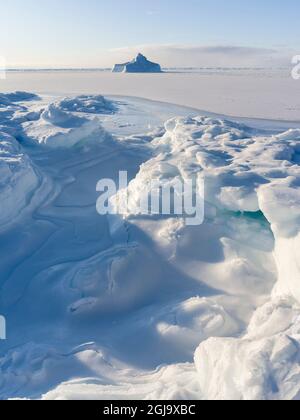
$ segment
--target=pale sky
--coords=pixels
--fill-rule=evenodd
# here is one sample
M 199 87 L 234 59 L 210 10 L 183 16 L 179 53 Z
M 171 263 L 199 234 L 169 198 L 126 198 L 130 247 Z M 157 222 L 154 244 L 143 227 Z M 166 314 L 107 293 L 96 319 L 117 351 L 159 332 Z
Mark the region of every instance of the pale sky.
M 159 61 L 163 67 L 176 66 L 221 66 L 289 64 L 292 52 L 300 54 L 300 0 L 210 0 L 41 0 L 1 0 L 0 22 L 1 26 L 0 55 L 6 59 L 8 67 L 111 67 L 114 63 L 128 60 L 139 51 L 148 55 L 150 59 Z

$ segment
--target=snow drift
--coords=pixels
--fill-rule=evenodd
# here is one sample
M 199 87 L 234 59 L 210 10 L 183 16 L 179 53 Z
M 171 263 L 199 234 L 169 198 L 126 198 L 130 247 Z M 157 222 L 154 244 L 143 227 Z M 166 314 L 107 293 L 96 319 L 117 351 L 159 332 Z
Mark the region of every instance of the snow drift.
M 106 99 L 100 95 L 94 96 L 96 95 L 82 95 L 75 98 L 66 98 L 60 101 L 59 106 L 62 110 L 66 111 L 86 113 L 95 114 L 112 114 L 117 112 L 117 106 L 112 102 Z
M 27 155 L 22 150 L 17 141 L 6 133 L 0 132 L 0 199 L 1 203 L 0 222 L 0 229 L 15 218 L 28 206 L 32 196 L 39 185 L 39 177 L 32 163 Z
M 121 133 L 124 117 L 133 111 L 124 103 L 121 107 L 102 98 L 89 96 L 54 100 L 46 104 L 35 98 L 10 109 L 13 119 L 2 118 L 3 131 L 0 142 L 0 198 L 2 203 L 0 244 L 3 250 L 0 266 L 0 313 L 6 314 L 10 338 L 1 344 L 0 361 L 0 398 L 95 399 L 299 399 L 300 358 L 299 231 L 299 190 L 300 186 L 299 159 L 300 129 L 281 133 L 255 129 L 235 122 L 205 117 L 172 118 L 161 128 L 149 133 L 147 117 L 144 123 L 144 135 L 113 135 L 103 128 L 108 116 Z M 201 226 L 188 226 L 184 217 L 141 216 L 136 210 L 137 203 L 147 190 L 149 179 L 155 177 L 163 186 L 175 179 L 186 179 L 200 175 L 205 177 L 205 220 Z M 103 178 L 118 180 L 119 170 L 127 170 L 130 182 L 127 190 L 118 191 L 112 202 L 127 192 L 130 198 L 128 210 L 124 217 L 98 215 L 96 211 L 96 183 Z

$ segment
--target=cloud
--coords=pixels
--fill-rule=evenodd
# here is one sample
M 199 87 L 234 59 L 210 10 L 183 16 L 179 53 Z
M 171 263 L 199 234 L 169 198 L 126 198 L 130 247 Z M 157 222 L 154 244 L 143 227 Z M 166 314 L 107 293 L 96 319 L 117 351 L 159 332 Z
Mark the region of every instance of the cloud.
M 115 58 L 116 62 L 129 60 L 139 52 L 149 56 L 150 59 L 155 60 L 161 63 L 163 67 L 248 67 L 252 66 L 259 67 L 280 66 L 289 65 L 293 52 L 283 48 L 264 48 L 254 47 L 219 45 L 214 46 L 180 45 L 138 45 L 131 47 L 127 47 L 110 50 L 110 55 Z

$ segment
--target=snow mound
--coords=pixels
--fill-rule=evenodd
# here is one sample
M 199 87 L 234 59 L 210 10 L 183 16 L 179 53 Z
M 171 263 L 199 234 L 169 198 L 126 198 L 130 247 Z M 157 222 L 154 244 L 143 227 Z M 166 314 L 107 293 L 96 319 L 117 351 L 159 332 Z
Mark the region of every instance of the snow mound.
M 291 300 L 282 298 L 270 302 L 256 312 L 249 326 L 248 333 L 243 339 L 223 338 L 211 338 L 200 345 L 195 355 L 195 362 L 198 373 L 201 390 L 206 399 L 213 400 L 299 400 L 300 394 L 300 307 Z
M 204 341 L 212 336 L 217 337 L 219 336 L 224 337 L 233 335 L 240 330 L 236 321 L 219 305 L 211 299 L 196 297 L 182 302 L 166 311 L 155 320 L 155 326 L 162 340 L 170 343 L 174 349 L 180 347 L 184 348 L 192 353 L 199 343 Z
M 37 100 L 40 98 L 36 95 L 31 93 L 26 92 L 22 92 L 16 91 L 18 92 L 3 94 L 2 92 L 0 95 L 0 106 L 8 106 L 12 104 L 13 103 L 23 102 L 28 101 Z
M 107 99 L 100 95 L 94 96 L 96 95 L 84 95 L 74 98 L 66 98 L 59 102 L 59 107 L 65 111 L 76 112 L 94 114 L 114 114 L 117 110 L 116 105 L 111 101 L 107 100 Z
M 75 146 L 91 144 L 97 139 L 107 136 L 100 123 L 97 119 L 90 119 L 76 115 L 70 112 L 65 111 L 60 103 L 55 103 L 49 105 L 42 113 L 38 121 L 30 122 L 23 125 L 27 138 L 41 145 L 53 148 L 69 148 Z

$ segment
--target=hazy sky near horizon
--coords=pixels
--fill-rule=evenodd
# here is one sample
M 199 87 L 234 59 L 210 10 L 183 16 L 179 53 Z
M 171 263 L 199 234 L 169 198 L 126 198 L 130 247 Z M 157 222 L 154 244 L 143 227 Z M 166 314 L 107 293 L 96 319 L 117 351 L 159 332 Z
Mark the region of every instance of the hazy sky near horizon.
M 299 0 L 248 0 L 152 0 L 2 0 L 0 21 L 2 35 L 0 39 L 0 56 L 5 57 L 8 66 L 51 67 L 67 66 L 82 67 L 102 67 L 111 66 L 116 62 L 131 59 L 134 54 L 139 51 L 149 54 L 152 59 L 159 60 L 163 66 L 238 65 L 251 65 L 277 62 L 283 64 L 290 59 L 292 50 L 299 54 L 297 50 L 300 39 L 300 5 Z

